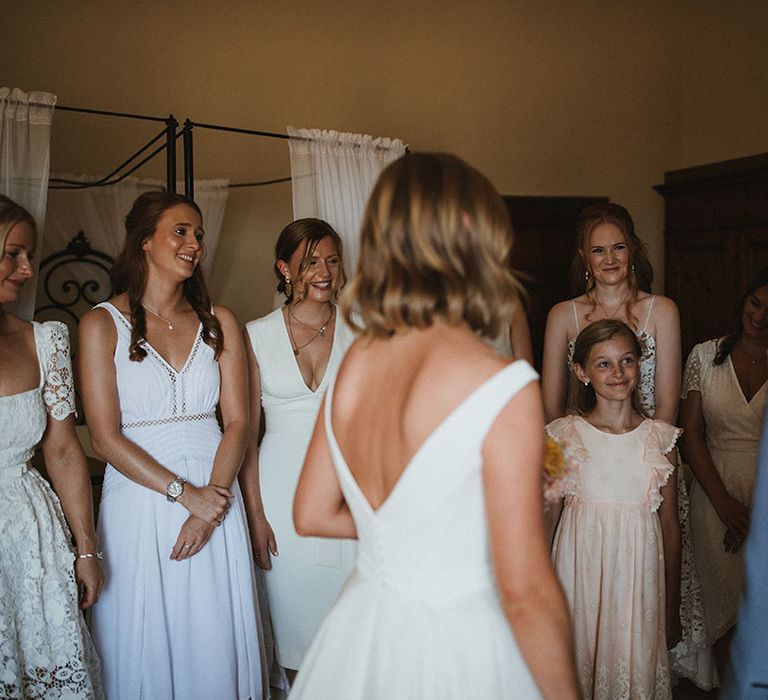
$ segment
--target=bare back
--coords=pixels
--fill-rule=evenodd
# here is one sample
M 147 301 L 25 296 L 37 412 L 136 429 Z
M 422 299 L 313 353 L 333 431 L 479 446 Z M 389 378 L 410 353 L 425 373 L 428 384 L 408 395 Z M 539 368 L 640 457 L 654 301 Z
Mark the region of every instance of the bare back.
M 452 327 L 439 323 L 430 328 L 375 341 L 368 345 L 358 339 L 344 359 L 334 391 L 332 421 L 335 436 L 349 469 L 372 508 L 376 511 L 387 498 L 414 457 L 438 426 L 483 382 L 507 363 L 465 327 Z

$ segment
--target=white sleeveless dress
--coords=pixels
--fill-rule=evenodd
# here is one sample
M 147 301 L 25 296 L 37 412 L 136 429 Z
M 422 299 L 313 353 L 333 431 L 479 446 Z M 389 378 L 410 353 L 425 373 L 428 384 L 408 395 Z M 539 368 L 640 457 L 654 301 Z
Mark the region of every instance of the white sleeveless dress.
M 58 322 L 33 323 L 40 378 L 38 386 L 28 391 L 0 397 L 0 698 L 66 698 L 85 700 L 103 697 L 98 659 L 78 604 L 78 591 L 74 576 L 74 555 L 70 533 L 59 500 L 47 482 L 29 463 L 45 431 L 49 414 L 55 420 L 63 420 L 75 411 L 74 391 L 66 325 Z
M 356 524 L 359 544 L 356 567 L 310 648 L 293 689 L 290 700 L 409 700 L 465 700 L 472 697 L 493 700 L 540 698 L 540 693 L 522 657 L 501 606 L 491 564 L 482 477 L 482 447 L 493 421 L 512 396 L 537 376 L 525 361 L 517 361 L 503 369 L 481 385 L 451 412 L 419 448 L 386 501 L 374 512 L 345 463 L 335 438 L 331 421 L 332 388 L 326 402 L 325 426 L 338 478 Z
M 106 465 L 100 509 L 99 532 L 108 580 L 91 619 L 94 639 L 102 659 L 105 689 L 110 700 L 147 698 L 168 700 L 255 699 L 262 698 L 262 670 L 253 565 L 244 507 L 237 480 L 230 486 L 235 495 L 228 516 L 199 553 L 182 562 L 168 559 L 188 511 L 178 503 L 169 503 L 165 496 L 131 481 L 111 465 Z M 118 337 L 114 360 L 121 412 L 121 433 L 173 472 L 200 488 L 208 483 L 221 432 L 215 414 L 219 399 L 220 373 L 212 348 L 203 342 L 200 327 L 185 366 L 178 373 L 147 343 L 143 344 L 148 353 L 142 362 L 129 361 L 130 324 L 113 305 L 102 303 L 115 322 Z
M 272 569 L 264 573 L 278 663 L 287 668 L 298 669 L 321 623 L 350 573 L 354 564 L 356 545 L 353 541 L 298 537 L 293 524 L 292 507 L 294 494 L 318 411 L 330 379 L 336 372 L 343 356 L 355 337 L 337 312 L 332 350 L 324 377 L 314 393 L 305 384 L 292 350 L 281 308 L 245 325 L 259 368 L 266 429 L 259 450 L 260 487 L 266 517 L 275 533 L 279 555 L 272 558 Z

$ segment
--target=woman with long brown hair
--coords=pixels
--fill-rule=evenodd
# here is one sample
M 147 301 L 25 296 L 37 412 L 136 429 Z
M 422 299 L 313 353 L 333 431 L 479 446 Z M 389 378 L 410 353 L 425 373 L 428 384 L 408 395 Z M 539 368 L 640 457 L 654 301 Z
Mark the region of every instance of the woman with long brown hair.
M 258 698 L 263 695 L 254 579 L 245 512 L 237 481 L 248 429 L 246 363 L 237 321 L 228 309 L 211 304 L 199 264 L 205 250 L 202 217 L 197 204 L 179 195 L 155 191 L 138 197 L 126 218 L 126 242 L 112 272 L 115 297 L 91 310 L 81 321 L 79 363 L 82 394 L 94 448 L 107 462 L 99 521 L 109 580 L 93 619 L 94 637 L 103 660 L 105 686 L 109 698 Z
M 256 560 L 264 570 L 278 663 L 286 669 L 291 680 L 321 622 L 351 570 L 354 558 L 354 543 L 300 538 L 294 529 L 291 514 L 294 492 L 318 408 L 329 382 L 354 336 L 337 312 L 336 297 L 344 282 L 341 238 L 328 223 L 311 217 L 292 221 L 281 232 L 276 242 L 274 271 L 278 281 L 277 291 L 285 295 L 285 303 L 267 316 L 247 323 L 244 333 L 249 362 L 251 395 L 251 423 L 250 440 L 241 476 Z M 265 433 L 259 445 L 262 407 L 265 415 Z
M 542 371 L 542 390 L 547 421 L 565 415 L 569 406 L 569 367 L 575 339 L 586 325 L 599 319 L 616 319 L 626 322 L 637 334 L 643 351 L 639 392 L 646 413 L 672 424 L 676 421 L 681 362 L 679 317 L 676 305 L 666 297 L 650 293 L 653 273 L 644 245 L 635 232 L 634 223 L 627 209 L 616 203 L 597 203 L 586 208 L 578 218 L 577 250 L 572 263 L 571 282 L 574 291 L 584 290 L 573 299 L 559 303 L 552 308 L 547 320 Z
M 606 201 L 589 206 L 580 215 L 577 222 L 577 249 L 571 266 L 571 285 L 576 297 L 557 304 L 550 310 L 547 320 L 542 371 L 542 389 L 546 418 L 550 421 L 574 411 L 573 398 L 575 393 L 570 371 L 576 337 L 590 323 L 605 319 L 622 320 L 636 333 L 641 349 L 637 390 L 643 413 L 672 425 L 676 424 L 681 376 L 681 355 L 679 313 L 676 305 L 671 299 L 651 292 L 653 273 L 643 242 L 637 235 L 631 215 L 624 206 Z M 673 650 L 672 667 L 673 674 L 684 675 L 703 687 L 711 687 L 713 670 L 711 651 L 707 648 L 703 625 L 703 613 L 698 581 L 694 565 L 685 485 L 678 472 L 678 499 L 682 546 L 682 604 L 683 642 Z

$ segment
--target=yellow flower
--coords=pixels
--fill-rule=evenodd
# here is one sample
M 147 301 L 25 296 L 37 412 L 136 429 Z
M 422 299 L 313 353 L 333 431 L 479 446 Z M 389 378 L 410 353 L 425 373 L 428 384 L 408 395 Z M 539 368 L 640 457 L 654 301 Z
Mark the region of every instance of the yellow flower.
M 545 444 L 544 467 L 545 474 L 551 478 L 559 479 L 566 475 L 566 463 L 562 447 L 559 442 L 545 435 Z

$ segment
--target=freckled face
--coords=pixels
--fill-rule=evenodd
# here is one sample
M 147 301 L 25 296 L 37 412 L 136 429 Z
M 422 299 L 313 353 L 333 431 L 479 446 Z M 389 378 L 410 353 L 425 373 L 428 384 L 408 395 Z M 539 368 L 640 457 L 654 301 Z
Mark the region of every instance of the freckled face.
M 596 344 L 591 349 L 585 366 L 573 365 L 579 381 L 590 381 L 597 395 L 610 400 L 624 400 L 631 396 L 637 384 L 639 375 L 639 359 L 635 353 L 635 347 L 628 337 L 618 336 Z
M 34 257 L 36 238 L 33 228 L 26 222 L 21 222 L 13 226 L 7 235 L 0 260 L 0 304 L 16 301 L 24 285 L 34 274 L 32 265 Z
M 623 282 L 628 276 L 630 264 L 628 247 L 622 230 L 613 223 L 601 223 L 593 229 L 590 235 L 589 247 L 586 252 L 585 261 L 588 269 L 597 282 L 609 285 Z
M 204 251 L 202 219 L 195 209 L 185 204 L 179 204 L 166 210 L 158 220 L 154 233 L 144 241 L 143 247 L 150 269 L 185 278 L 190 277 L 201 260 Z

